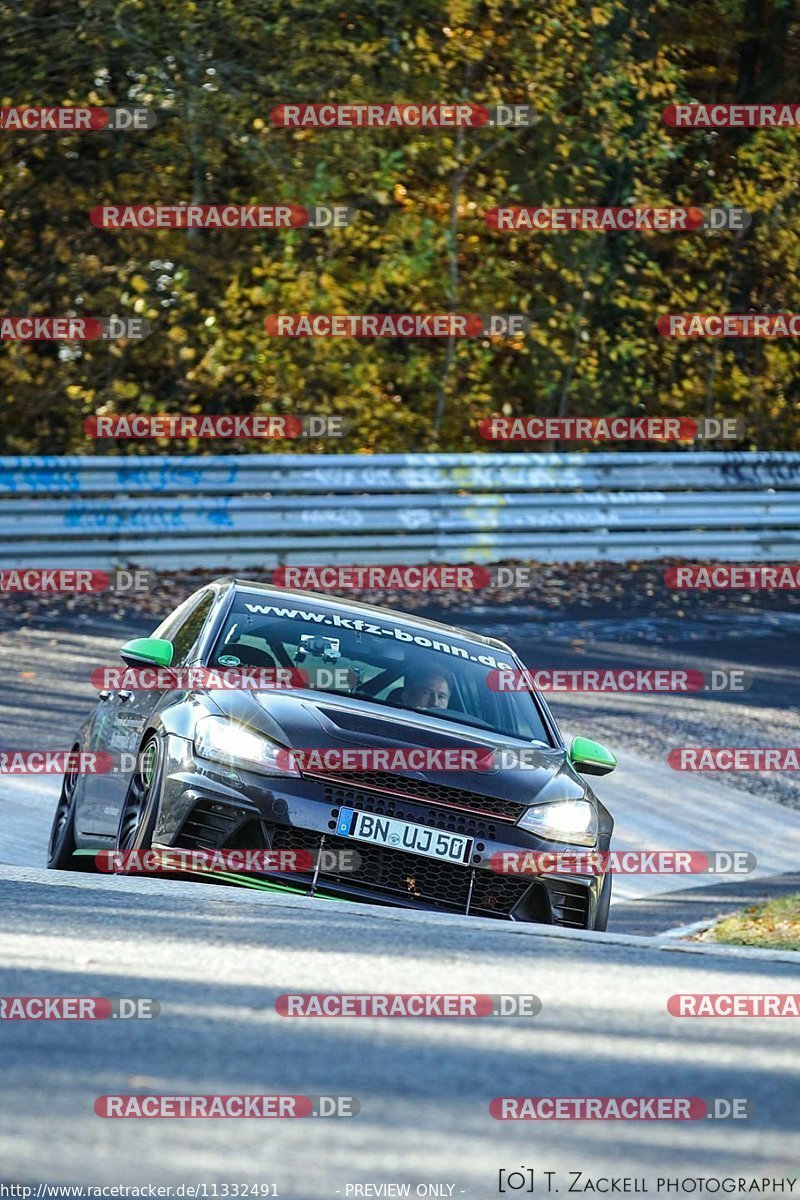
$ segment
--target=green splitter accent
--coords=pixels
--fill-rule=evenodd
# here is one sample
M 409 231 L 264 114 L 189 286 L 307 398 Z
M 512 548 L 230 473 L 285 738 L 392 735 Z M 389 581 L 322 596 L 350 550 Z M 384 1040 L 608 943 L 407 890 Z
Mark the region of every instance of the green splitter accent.
M 308 897 L 308 891 L 302 888 L 287 885 L 266 880 L 258 880 L 235 873 L 211 871 L 201 873 L 206 877 L 217 878 L 224 881 L 254 890 L 265 892 L 278 892 L 289 893 Z M 314 898 L 347 903 L 346 898 L 327 895 L 322 892 L 315 892 Z
M 172 643 L 164 639 L 148 637 L 134 639 L 126 643 L 121 647 L 120 654 L 124 661 L 132 665 L 144 663 L 161 667 L 167 667 L 171 666 L 174 650 Z
M 601 744 L 585 737 L 578 736 L 573 739 L 569 751 L 569 758 L 573 766 L 582 773 L 592 775 L 605 775 L 614 770 L 617 765 L 617 760 L 613 753 Z

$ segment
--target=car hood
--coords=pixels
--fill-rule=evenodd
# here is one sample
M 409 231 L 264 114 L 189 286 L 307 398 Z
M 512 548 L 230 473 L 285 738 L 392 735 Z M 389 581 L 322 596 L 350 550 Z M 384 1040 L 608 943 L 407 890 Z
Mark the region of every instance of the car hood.
M 525 769 L 497 765 L 490 771 L 402 770 L 394 774 L 526 804 L 585 798 L 594 801 L 592 790 L 569 763 L 565 749 L 534 744 L 447 721 L 426 714 L 388 708 L 356 698 L 305 691 L 214 692 L 214 706 L 230 718 L 258 730 L 287 748 L 311 750 L 342 749 L 354 747 L 404 749 L 427 747 L 440 749 L 473 748 L 490 751 L 506 748 L 526 750 L 533 760 Z M 341 779 L 352 778 L 359 773 L 342 772 Z

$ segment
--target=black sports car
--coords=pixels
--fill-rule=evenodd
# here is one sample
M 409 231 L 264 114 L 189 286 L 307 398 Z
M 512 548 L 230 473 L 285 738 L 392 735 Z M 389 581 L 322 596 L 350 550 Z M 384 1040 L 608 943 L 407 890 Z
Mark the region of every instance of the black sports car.
M 56 869 L 93 869 L 93 851 L 149 848 L 303 850 L 314 871 L 266 874 L 267 884 L 322 896 L 588 929 L 606 928 L 612 877 L 608 874 L 500 874 L 489 863 L 502 851 L 608 851 L 614 822 L 581 775 L 607 773 L 616 765 L 613 755 L 593 741 L 577 737 L 568 750 L 543 697 L 532 690 L 493 690 L 491 672 L 523 670 L 521 662 L 505 643 L 383 608 L 224 577 L 194 593 L 148 637 L 127 643 L 120 652 L 129 667 L 303 669 L 302 685 L 278 691 L 197 687 L 105 691 L 81 728 L 74 750 L 128 754 L 130 769 L 109 774 L 66 772 L 53 824 L 47 865 Z M 331 770 L 310 751 L 455 749 L 469 746 L 493 757 L 492 769 Z M 357 850 L 357 871 L 343 870 L 343 857 L 327 851 Z M 501 751 L 512 758 L 527 753 L 525 769 L 493 759 Z

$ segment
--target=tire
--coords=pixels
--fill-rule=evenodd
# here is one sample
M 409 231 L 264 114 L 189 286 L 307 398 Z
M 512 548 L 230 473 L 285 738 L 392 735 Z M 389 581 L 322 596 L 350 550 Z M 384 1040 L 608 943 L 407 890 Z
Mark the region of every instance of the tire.
M 58 804 L 53 819 L 48 848 L 47 865 L 48 869 L 86 872 L 94 870 L 94 861 L 92 855 L 77 855 L 74 829 L 75 813 L 80 776 L 79 772 L 68 768 L 64 774 Z M 79 754 L 80 747 L 75 745 L 70 753 Z
M 608 923 L 612 886 L 612 877 L 611 873 L 606 873 L 601 891 L 595 916 L 594 924 L 592 928 L 596 931 L 606 931 Z
M 150 849 L 159 809 L 163 772 L 164 755 L 162 740 L 152 733 L 144 742 L 139 753 L 135 770 L 131 777 L 122 807 L 115 845 L 117 851 L 145 850 Z

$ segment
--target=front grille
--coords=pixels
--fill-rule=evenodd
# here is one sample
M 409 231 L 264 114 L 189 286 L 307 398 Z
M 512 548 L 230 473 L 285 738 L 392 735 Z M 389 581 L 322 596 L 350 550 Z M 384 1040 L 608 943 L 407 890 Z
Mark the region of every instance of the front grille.
M 384 772 L 347 772 L 347 786 L 385 793 L 391 793 L 427 802 L 436 806 L 468 811 L 494 817 L 499 821 L 515 823 L 526 809 L 526 805 L 505 799 L 480 794 L 425 780 Z M 341 786 L 341 777 L 334 780 L 324 774 L 308 773 L 309 777 Z
M 432 808 L 423 802 L 417 803 L 388 795 L 342 786 L 325 785 L 324 794 L 325 802 L 335 808 L 348 807 L 382 816 L 393 817 L 445 831 L 462 834 L 480 840 L 494 840 L 498 837 L 497 824 L 493 821 L 454 809 Z
M 389 899 L 396 897 L 462 913 L 466 911 L 472 872 L 467 868 L 387 848 L 325 835 L 325 849 L 356 851 L 360 857 L 360 867 L 357 873 L 320 871 L 316 886 L 324 891 L 325 881 L 364 886 L 374 893 L 382 893 Z M 530 881 L 494 874 L 487 871 L 476 871 L 469 909 L 470 914 L 502 918 L 508 918 L 513 908 L 531 886 Z M 271 826 L 271 849 L 304 849 L 316 855 L 320 845 L 320 834 L 310 831 L 283 826 Z
M 590 901 L 587 887 L 570 880 L 553 879 L 546 882 L 496 874 L 486 869 L 475 870 L 388 848 L 325 834 L 325 849 L 355 851 L 361 859 L 357 873 L 319 870 L 316 888 L 324 891 L 325 885 L 360 886 L 390 903 L 394 900 L 457 912 L 466 913 L 469 898 L 469 914 L 508 920 L 514 910 L 514 919 L 548 923 L 575 928 L 586 928 Z M 316 859 L 323 835 L 315 831 L 264 822 L 250 810 L 201 797 L 188 816 L 175 842 L 179 847 L 203 849 L 227 848 L 291 850 L 308 850 Z M 377 807 L 364 809 L 477 837 L 480 821 L 464 814 L 429 812 L 427 819 L 409 811 L 415 806 L 396 802 L 391 798 L 364 793 L 362 799 Z M 312 873 L 298 873 L 291 878 L 301 885 L 310 887 Z M 353 807 L 365 807 L 354 803 L 348 792 L 348 803 Z M 474 876 L 471 897 L 469 877 Z

